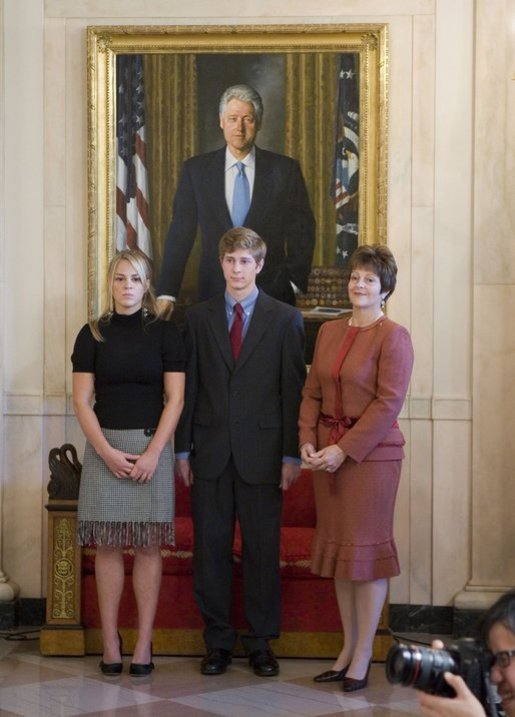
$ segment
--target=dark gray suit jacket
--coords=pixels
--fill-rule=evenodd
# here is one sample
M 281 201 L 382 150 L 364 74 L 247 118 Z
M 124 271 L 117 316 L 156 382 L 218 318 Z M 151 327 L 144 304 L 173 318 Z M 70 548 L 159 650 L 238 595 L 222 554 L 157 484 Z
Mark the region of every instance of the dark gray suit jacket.
M 191 451 L 191 462 L 195 479 L 209 480 L 217 478 L 226 466 L 231 456 L 241 477 L 250 484 L 279 483 L 283 456 L 298 456 L 298 415 L 302 388 L 305 377 L 303 320 L 297 309 L 272 298 L 260 291 L 249 327 L 236 364 L 232 358 L 224 298 L 223 294 L 189 309 L 186 313 L 185 338 L 188 355 L 185 405 L 175 436 L 175 452 Z
M 289 157 L 256 148 L 254 186 L 251 205 L 244 225 L 256 231 L 267 244 L 267 256 L 264 268 L 258 277 L 258 285 L 270 295 L 293 304 L 291 281 L 302 290 L 306 292 L 315 241 L 315 224 L 299 162 Z M 183 164 L 174 201 L 173 216 L 166 240 L 158 290 L 158 294 L 178 295 L 186 263 L 192 247 L 198 225 L 201 231 L 202 246 L 198 282 L 199 300 L 205 300 L 223 291 L 225 286 L 218 255 L 218 244 L 223 234 L 233 226 L 225 198 L 225 148 L 191 158 Z

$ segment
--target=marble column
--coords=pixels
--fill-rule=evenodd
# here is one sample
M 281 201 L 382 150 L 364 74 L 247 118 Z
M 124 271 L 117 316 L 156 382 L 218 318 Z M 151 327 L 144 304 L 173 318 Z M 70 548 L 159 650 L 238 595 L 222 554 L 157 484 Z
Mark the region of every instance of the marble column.
M 12 602 L 16 599 L 19 593 L 19 586 L 14 582 L 10 580 L 8 575 L 2 570 L 3 558 L 2 526 L 3 506 L 3 483 L 5 468 L 5 450 L 0 450 L 1 461 L 0 466 L 0 603 Z M 0 214 L 3 214 L 4 180 L 4 154 L 3 149 L 4 143 L 3 116 L 0 120 L 0 162 Z M 3 230 L 0 226 L 0 267 L 2 267 L 2 274 L 0 278 L 0 309 L 4 308 L 4 278 L 3 274 L 5 265 L 4 258 L 4 237 Z M 0 437 L 3 442 L 5 436 L 3 412 L 3 400 L 0 415 Z M 0 397 L 4 397 L 3 369 L 0 373 Z M 4 73 L 4 56 L 2 51 L 0 55 L 0 68 L 2 77 Z M 2 320 L 3 310 L 0 310 L 0 339 L 3 339 L 3 327 Z M 0 13 L 0 29 L 3 35 L 3 13 Z M 3 85 L 0 85 L 0 94 L 4 100 L 5 95 Z M 0 105 L 4 108 L 4 101 Z
M 0 603 L 5 603 L 14 601 L 19 596 L 19 586 L 15 582 L 10 580 L 8 575 L 2 570 L 3 559 L 2 561 L 3 553 L 2 532 L 0 529 Z M 2 476 L 0 476 L 0 516 L 2 516 L 3 510 L 3 495 Z M 0 418 L 0 435 L 4 435 L 2 428 L 3 421 L 1 416 Z M 3 465 L 2 467 L 2 475 L 3 473 Z

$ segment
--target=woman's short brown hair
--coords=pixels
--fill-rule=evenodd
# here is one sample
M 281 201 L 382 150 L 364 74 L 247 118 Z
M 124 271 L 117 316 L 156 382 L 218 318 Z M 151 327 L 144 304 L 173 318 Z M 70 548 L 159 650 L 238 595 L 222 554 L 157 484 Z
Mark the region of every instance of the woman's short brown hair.
M 397 270 L 397 265 L 393 255 L 389 248 L 385 244 L 364 245 L 359 246 L 352 254 L 349 261 L 349 268 L 351 272 L 358 267 L 368 267 L 379 277 L 381 285 L 381 292 L 387 292 L 385 299 L 389 297 L 393 292 L 396 286 Z

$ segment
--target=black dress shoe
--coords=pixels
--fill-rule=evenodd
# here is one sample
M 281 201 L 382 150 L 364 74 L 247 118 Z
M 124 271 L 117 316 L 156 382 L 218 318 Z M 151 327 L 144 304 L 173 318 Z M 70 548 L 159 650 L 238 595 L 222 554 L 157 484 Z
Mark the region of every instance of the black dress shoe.
M 254 673 L 258 676 L 266 677 L 279 675 L 279 665 L 271 649 L 266 650 L 259 650 L 252 652 L 249 656 L 249 663 L 253 668 Z
M 151 674 L 155 667 L 152 661 L 148 663 L 131 663 L 129 669 L 129 674 L 133 676 L 145 676 Z
M 329 670 L 317 675 L 313 679 L 313 681 L 319 683 L 328 683 L 339 682 L 343 680 L 347 672 L 349 666 L 345 666 L 342 670 L 337 671 L 335 670 Z
M 345 692 L 353 692 L 362 689 L 366 688 L 368 684 L 368 677 L 370 669 L 371 663 L 369 663 L 366 673 L 363 679 L 358 679 L 347 677 L 344 678 L 342 685 L 342 690 Z
M 120 675 L 123 669 L 123 662 L 105 663 L 102 659 L 99 664 L 100 669 L 103 675 L 109 676 L 113 676 Z M 122 637 L 118 632 L 118 636 L 120 651 L 121 656 L 123 651 L 122 641 Z
M 123 668 L 123 662 L 110 663 L 106 663 L 102 660 L 99 664 L 100 669 L 103 675 L 110 676 L 121 675 Z
M 230 652 L 222 648 L 216 648 L 208 651 L 207 655 L 202 660 L 200 670 L 203 675 L 216 675 L 223 674 L 226 670 L 227 666 L 232 663 L 232 656 Z
M 153 647 L 151 643 L 150 648 L 150 663 L 131 663 L 129 669 L 129 674 L 133 676 L 146 676 L 150 674 L 154 669 L 154 664 L 152 660 Z

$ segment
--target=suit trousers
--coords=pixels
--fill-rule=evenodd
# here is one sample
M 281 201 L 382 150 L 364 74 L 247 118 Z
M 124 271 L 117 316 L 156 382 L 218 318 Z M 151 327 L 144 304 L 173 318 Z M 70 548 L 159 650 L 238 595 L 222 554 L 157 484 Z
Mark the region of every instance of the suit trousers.
M 222 648 L 233 652 L 238 633 L 231 623 L 233 564 L 233 543 L 236 517 L 239 521 L 242 539 L 242 563 L 245 618 L 248 624 L 248 632 L 240 637 L 246 654 L 267 648 L 268 640 L 280 636 L 280 531 L 282 500 L 282 492 L 278 484 L 248 484 L 239 474 L 231 459 L 222 474 L 213 480 L 195 480 L 192 487 L 192 512 L 194 528 L 194 545 L 193 576 L 195 597 L 205 623 L 204 638 L 207 649 Z

